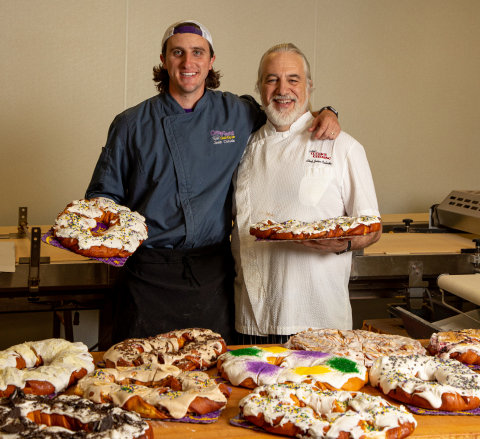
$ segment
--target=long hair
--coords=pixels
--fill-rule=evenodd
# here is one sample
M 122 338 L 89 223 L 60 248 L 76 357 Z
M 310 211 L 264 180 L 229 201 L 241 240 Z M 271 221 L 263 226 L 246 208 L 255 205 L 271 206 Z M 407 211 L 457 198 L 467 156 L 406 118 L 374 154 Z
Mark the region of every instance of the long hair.
M 164 66 L 162 62 L 158 66 L 153 66 L 153 80 L 156 84 L 156 87 L 159 93 L 161 94 L 165 93 L 169 86 L 169 77 L 168 70 Z M 220 79 L 221 75 L 219 70 L 214 70 L 213 68 L 209 71 L 205 80 L 205 84 L 206 88 L 213 89 L 217 89 L 220 85 Z M 184 22 L 176 26 L 175 29 L 182 26 L 192 26 L 200 30 L 199 26 L 194 23 L 188 22 Z M 164 59 L 166 58 L 166 50 L 168 39 L 164 43 L 162 50 L 162 54 Z M 212 58 L 214 54 L 213 48 L 208 42 L 210 53 L 210 58 Z

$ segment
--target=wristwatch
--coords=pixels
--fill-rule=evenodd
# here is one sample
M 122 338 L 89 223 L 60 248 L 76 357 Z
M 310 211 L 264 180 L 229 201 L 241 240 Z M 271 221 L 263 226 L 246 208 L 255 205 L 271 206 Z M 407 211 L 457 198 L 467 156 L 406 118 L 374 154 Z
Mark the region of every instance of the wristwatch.
M 339 252 L 335 252 L 336 255 L 339 255 L 347 252 L 351 250 L 351 241 L 348 241 L 347 244 L 347 248 Z
M 336 116 L 338 120 L 338 111 L 336 110 L 331 106 L 326 106 L 322 108 L 321 108 L 318 113 L 319 115 L 323 110 L 327 109 L 331 111 L 336 115 Z

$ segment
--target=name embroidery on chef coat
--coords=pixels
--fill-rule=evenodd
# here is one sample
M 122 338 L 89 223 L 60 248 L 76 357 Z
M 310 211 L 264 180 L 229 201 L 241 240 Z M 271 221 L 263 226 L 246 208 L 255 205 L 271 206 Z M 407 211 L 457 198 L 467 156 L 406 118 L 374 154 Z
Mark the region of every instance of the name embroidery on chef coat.
M 326 153 L 315 151 L 317 150 L 310 150 L 309 152 L 312 157 L 312 158 L 307 159 L 306 162 L 311 163 L 321 163 L 329 165 L 332 165 L 331 158 L 332 157 L 328 157 Z
M 225 131 L 211 130 L 210 134 L 212 138 L 213 142 L 214 145 L 228 143 L 234 143 L 235 141 L 235 133 L 233 130 L 228 132 Z

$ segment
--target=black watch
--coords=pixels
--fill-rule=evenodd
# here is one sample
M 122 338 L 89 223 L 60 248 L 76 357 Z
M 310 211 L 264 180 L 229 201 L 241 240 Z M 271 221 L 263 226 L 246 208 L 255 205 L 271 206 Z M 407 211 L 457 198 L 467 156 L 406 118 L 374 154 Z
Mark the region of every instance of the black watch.
M 326 106 L 322 108 L 321 108 L 318 113 L 318 116 L 323 110 L 327 109 L 331 111 L 336 115 L 336 116 L 338 120 L 338 111 L 336 110 L 331 106 Z
M 336 255 L 339 255 L 347 252 L 351 250 L 351 241 L 348 241 L 347 244 L 347 248 L 339 252 L 335 252 Z

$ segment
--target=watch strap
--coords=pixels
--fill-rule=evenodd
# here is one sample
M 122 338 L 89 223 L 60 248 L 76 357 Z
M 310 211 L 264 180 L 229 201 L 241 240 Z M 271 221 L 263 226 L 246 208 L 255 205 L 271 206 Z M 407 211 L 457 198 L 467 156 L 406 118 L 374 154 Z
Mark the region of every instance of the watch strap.
M 338 119 L 338 111 L 333 108 L 332 106 L 326 106 L 322 108 L 321 108 L 318 113 L 319 115 L 323 110 L 327 109 L 333 112 L 336 116 Z
M 338 255 L 348 252 L 351 250 L 351 241 L 348 241 L 347 244 L 347 248 L 339 252 L 334 252 Z

